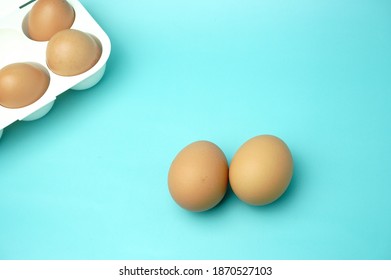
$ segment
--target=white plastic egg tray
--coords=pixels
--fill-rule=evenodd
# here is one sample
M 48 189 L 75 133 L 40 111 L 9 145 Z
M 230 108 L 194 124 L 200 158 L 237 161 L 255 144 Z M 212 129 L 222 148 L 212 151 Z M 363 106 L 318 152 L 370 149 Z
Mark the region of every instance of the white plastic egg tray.
M 68 0 L 68 2 L 73 8 L 75 12 L 75 19 L 71 29 L 75 29 L 92 34 L 98 38 L 102 46 L 102 53 L 98 62 L 89 70 L 81 74 L 74 76 L 60 76 L 52 72 L 46 65 L 46 47 L 49 42 L 39 42 L 28 38 L 24 31 L 24 22 L 27 15 L 36 1 L 20 0 L 0 0 L 0 69 L 9 64 L 20 62 L 33 62 L 38 63 L 45 67 L 48 71 L 50 76 L 50 81 L 48 89 L 42 97 L 32 104 L 21 108 L 13 109 L 7 108 L 0 105 L 0 139 L 4 128 L 19 120 L 28 121 L 39 119 L 48 113 L 52 107 L 57 96 L 69 89 L 82 90 L 89 88 L 93 86 L 100 81 L 104 74 L 106 65 L 111 49 L 110 39 L 107 35 L 82 5 L 78 0 Z

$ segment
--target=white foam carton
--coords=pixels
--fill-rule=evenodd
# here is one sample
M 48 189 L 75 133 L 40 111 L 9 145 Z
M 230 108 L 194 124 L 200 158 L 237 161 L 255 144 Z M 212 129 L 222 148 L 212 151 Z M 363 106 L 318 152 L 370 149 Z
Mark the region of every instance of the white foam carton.
M 100 81 L 104 74 L 107 61 L 111 51 L 111 44 L 108 36 L 78 0 L 68 0 L 68 2 L 73 8 L 75 12 L 75 20 L 71 28 L 86 32 L 91 34 L 98 38 L 102 46 L 102 54 L 98 62 L 89 70 L 79 75 L 66 77 L 55 74 L 46 66 L 46 49 L 48 42 L 39 42 L 28 38 L 24 31 L 26 28 L 26 17 L 29 12 L 36 1 L 20 0 L 0 0 L 0 69 L 9 64 L 20 62 L 32 62 L 39 63 L 47 69 L 50 75 L 50 83 L 48 88 L 44 95 L 38 100 L 32 104 L 21 108 L 13 109 L 7 108 L 0 105 L 0 139 L 3 133 L 3 129 L 17 121 L 31 121 L 42 117 L 48 113 L 54 104 L 56 97 L 70 89 L 79 90 L 90 88 Z

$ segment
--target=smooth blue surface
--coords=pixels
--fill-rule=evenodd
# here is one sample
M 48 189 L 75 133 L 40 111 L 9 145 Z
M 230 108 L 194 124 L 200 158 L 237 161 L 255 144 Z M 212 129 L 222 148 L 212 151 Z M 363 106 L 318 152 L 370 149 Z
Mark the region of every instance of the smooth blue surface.
M 104 79 L 96 86 L 83 92 L 69 92 L 61 96 L 47 116 L 35 122 L 19 122 L 6 129 L 0 143 L 0 259 L 391 259 L 391 1 L 379 0 L 222 1 L 98 1 L 82 0 L 83 4 L 102 26 L 112 40 L 112 52 Z M 196 140 L 204 139 L 216 143 L 226 154 L 229 162 L 238 147 L 252 136 L 268 133 L 281 137 L 291 149 L 295 163 L 294 178 L 286 194 L 276 202 L 266 207 L 251 207 L 239 201 L 231 191 L 217 208 L 204 213 L 190 213 L 178 207 L 170 197 L 167 186 L 167 173 L 172 160 L 183 147 Z

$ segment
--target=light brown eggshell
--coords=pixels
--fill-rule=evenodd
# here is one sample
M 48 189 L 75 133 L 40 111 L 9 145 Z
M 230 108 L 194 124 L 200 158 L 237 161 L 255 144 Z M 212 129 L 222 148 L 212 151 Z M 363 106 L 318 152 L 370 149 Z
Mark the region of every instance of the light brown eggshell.
M 87 33 L 78 30 L 68 29 L 57 33 L 52 37 L 48 43 L 46 51 L 47 66 L 55 73 L 62 76 L 74 76 L 85 72 L 94 66 L 100 59 L 102 52 L 101 45 L 97 38 Z
M 242 145 L 234 155 L 229 168 L 229 179 L 233 192 L 243 201 L 251 205 L 266 205 L 278 199 L 286 190 L 291 180 L 293 173 L 293 161 L 291 153 L 287 145 L 280 138 L 270 135 L 260 135 L 249 140 Z
M 46 72 L 43 67 L 34 63 L 14 63 L 6 66 L 0 70 L 0 105 L 9 108 L 19 108 L 24 107 L 33 103 L 40 98 L 46 91 L 49 85 L 50 79 L 46 69 Z
M 28 15 L 27 25 L 28 31 L 28 37 L 36 41 L 47 41 L 55 34 L 60 31 L 65 29 L 69 29 L 72 25 L 75 19 L 75 13 L 73 8 L 67 1 L 63 0 L 38 0 L 34 5 Z
M 226 193 L 228 182 L 228 164 L 225 155 L 218 146 L 208 141 L 198 141 L 192 143 L 179 152 L 171 164 L 168 175 L 168 181 L 169 191 L 174 200 L 182 207 L 188 210 L 198 212 L 210 209 L 217 205 L 222 199 Z

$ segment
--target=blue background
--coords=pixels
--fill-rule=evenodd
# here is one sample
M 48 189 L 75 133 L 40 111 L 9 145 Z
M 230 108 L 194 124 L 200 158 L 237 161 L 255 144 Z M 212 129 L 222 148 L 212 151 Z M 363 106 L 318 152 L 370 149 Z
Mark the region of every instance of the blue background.
M 83 4 L 112 39 L 112 51 L 104 78 L 93 88 L 80 92 L 70 91 L 61 95 L 48 115 L 34 122 L 18 122 L 5 129 L 0 145 L 0 259 L 391 259 L 391 16 L 391 2 L 387 0 L 300 0 L 296 1 L 278 0 L 118 1 L 82 0 Z M 291 149 L 295 164 L 295 173 L 288 191 L 275 203 L 260 208 L 241 203 L 230 190 L 218 208 L 202 213 L 187 212 L 174 203 L 168 192 L 167 173 L 173 158 L 185 145 L 200 139 L 212 141 L 224 151 L 229 162 L 238 147 L 251 137 L 261 134 L 273 134 L 283 139 Z

